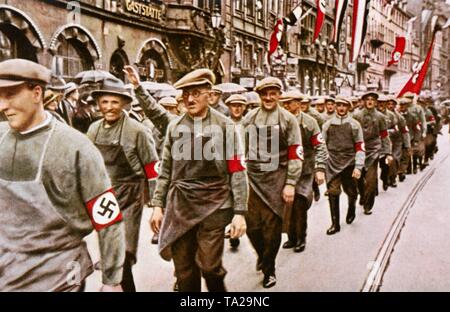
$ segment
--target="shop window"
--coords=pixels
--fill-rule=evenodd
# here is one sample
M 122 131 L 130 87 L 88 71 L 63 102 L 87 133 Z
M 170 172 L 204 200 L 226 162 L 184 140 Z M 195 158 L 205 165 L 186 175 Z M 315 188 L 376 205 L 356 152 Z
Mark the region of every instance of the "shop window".
M 30 42 L 23 32 L 11 25 L 5 24 L 0 24 L 0 62 L 8 59 L 17 58 L 26 59 L 32 61 L 37 62 L 36 49 Z
M 74 77 L 80 72 L 88 70 L 94 69 L 94 64 L 91 56 L 89 52 L 83 45 L 81 42 L 75 39 L 69 39 L 61 38 L 61 43 L 58 48 L 54 63 L 54 72 L 57 76 L 61 76 L 69 80 Z

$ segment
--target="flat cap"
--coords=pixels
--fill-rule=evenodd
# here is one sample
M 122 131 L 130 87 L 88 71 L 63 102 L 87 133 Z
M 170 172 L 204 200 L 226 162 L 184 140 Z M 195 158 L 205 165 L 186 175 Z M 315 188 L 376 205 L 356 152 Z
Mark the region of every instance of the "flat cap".
M 44 107 L 48 106 L 51 103 L 56 100 L 58 100 L 59 96 L 59 95 L 50 90 L 46 90 L 44 97 Z
M 266 77 L 257 83 L 254 89 L 255 92 L 259 92 L 264 89 L 272 87 L 277 88 L 281 90 L 283 89 L 283 85 L 280 79 L 279 79 L 275 77 Z
M 353 106 L 351 102 L 352 101 L 350 101 L 343 97 L 336 97 L 334 100 L 336 104 L 342 104 L 347 105 L 351 107 Z
M 64 91 L 64 96 L 66 96 L 73 92 L 74 91 L 78 89 L 78 85 L 73 82 L 69 82 L 66 86 L 66 89 Z
M 369 91 L 365 93 L 361 96 L 361 99 L 363 99 L 369 96 L 372 96 L 375 97 L 378 101 L 379 95 L 377 92 L 373 91 Z
M 302 98 L 301 103 L 311 103 L 312 101 L 311 97 L 307 95 L 304 95 L 303 100 Z
M 217 86 L 213 86 L 211 90 L 216 93 L 224 94 L 223 93 L 223 91 L 219 88 Z
M 233 104 L 231 103 L 242 104 L 247 105 L 247 100 L 245 96 L 240 94 L 233 94 L 235 95 L 231 95 L 225 102 L 226 105 Z
M 0 63 L 0 87 L 10 87 L 19 85 L 25 82 L 37 82 L 45 84 L 49 83 L 51 79 L 51 71 L 45 67 L 41 65 L 34 62 L 22 59 L 11 59 Z
M 325 98 L 324 96 L 325 102 L 330 101 L 335 102 L 335 98 L 330 96 L 325 96 Z
M 380 94 L 378 98 L 378 101 L 385 102 L 389 101 L 389 97 L 383 94 Z
M 407 92 L 402 96 L 405 98 L 414 99 L 414 98 L 416 95 L 417 94 L 407 91 L 409 92 Z
M 323 97 L 318 97 L 314 99 L 313 100 L 313 104 L 316 105 L 325 104 L 325 98 Z
M 198 69 L 191 72 L 187 74 L 182 78 L 175 83 L 174 86 L 177 89 L 182 89 L 187 88 L 193 86 L 198 86 L 208 84 L 212 86 L 215 84 L 216 79 L 214 74 L 211 70 L 204 68 L 202 69 Z
M 400 98 L 398 101 L 399 104 L 401 105 L 410 104 L 412 103 L 412 99 L 406 98 Z
M 133 100 L 133 98 L 126 89 L 124 83 L 120 80 L 116 78 L 108 78 L 104 80 L 102 88 L 91 92 L 91 96 L 96 100 L 101 96 L 106 95 L 111 95 L 120 96 L 125 99 L 130 104 Z
M 296 90 L 289 90 L 291 91 L 283 92 L 280 98 L 280 102 L 285 102 L 295 100 L 302 101 L 304 98 L 304 96 L 300 91 Z
M 176 99 L 172 97 L 163 97 L 159 102 L 160 105 L 168 107 L 177 107 L 178 105 L 178 103 Z

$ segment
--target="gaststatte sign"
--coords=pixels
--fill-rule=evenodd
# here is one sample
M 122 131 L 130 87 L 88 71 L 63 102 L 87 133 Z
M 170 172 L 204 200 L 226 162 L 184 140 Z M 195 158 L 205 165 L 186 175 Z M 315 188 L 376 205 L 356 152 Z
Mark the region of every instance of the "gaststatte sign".
M 141 3 L 144 1 L 127 0 L 125 0 L 125 8 L 127 12 L 129 12 L 145 17 L 156 20 L 160 20 L 161 19 L 162 11 L 160 7 L 156 5 L 144 3 Z

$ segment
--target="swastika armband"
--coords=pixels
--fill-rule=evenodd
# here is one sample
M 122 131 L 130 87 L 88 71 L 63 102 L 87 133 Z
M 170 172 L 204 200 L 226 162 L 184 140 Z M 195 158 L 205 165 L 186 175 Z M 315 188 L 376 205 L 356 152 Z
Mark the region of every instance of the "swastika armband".
M 325 143 L 323 137 L 321 133 L 320 132 L 311 137 L 311 144 L 315 147 L 321 144 Z
M 230 160 L 227 160 L 227 162 L 228 172 L 231 174 L 238 172 L 245 171 L 246 169 L 246 165 L 245 160 L 242 156 L 236 155 Z
M 303 146 L 301 145 L 290 145 L 288 149 L 288 160 L 304 160 L 304 153 Z
M 358 142 L 356 143 L 355 144 L 355 151 L 358 152 L 362 152 L 360 151 L 364 152 L 366 151 L 365 147 L 365 143 L 363 142 Z
M 401 133 L 402 131 L 402 135 L 403 134 L 409 133 L 409 129 L 406 125 L 404 128 L 403 126 Z
M 149 180 L 156 180 L 159 176 L 161 172 L 161 163 L 160 161 L 157 161 L 153 162 L 144 166 L 146 177 Z
M 386 130 L 384 130 L 380 132 L 380 138 L 382 139 L 386 139 L 384 138 L 388 137 L 388 131 Z
M 118 222 L 122 221 L 122 216 L 119 205 L 112 189 L 107 191 L 101 195 L 89 201 L 86 205 L 92 223 L 96 231 L 100 231 L 105 228 Z

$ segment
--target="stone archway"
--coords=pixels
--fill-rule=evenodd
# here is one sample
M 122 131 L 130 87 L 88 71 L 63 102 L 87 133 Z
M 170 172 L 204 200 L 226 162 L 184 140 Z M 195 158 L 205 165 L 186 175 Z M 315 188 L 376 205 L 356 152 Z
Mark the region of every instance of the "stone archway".
M 139 72 L 142 79 L 147 80 L 161 82 L 169 82 L 173 83 L 172 78 L 172 73 L 173 65 L 170 59 L 168 53 L 167 48 L 159 39 L 153 38 L 146 41 L 139 50 L 139 52 L 136 58 L 136 62 L 139 67 Z
M 40 30 L 28 15 L 20 10 L 8 5 L 0 5 L 0 61 L 12 58 L 18 58 L 27 59 L 35 62 L 39 62 L 39 59 L 47 47 L 43 36 Z
M 50 44 L 49 49 L 53 56 L 52 70 L 55 75 L 64 77 L 70 79 L 74 77 L 79 72 L 94 69 L 97 62 L 101 63 L 102 54 L 100 49 L 93 36 L 87 29 L 80 25 L 72 24 L 71 24 L 60 27 L 55 33 Z

